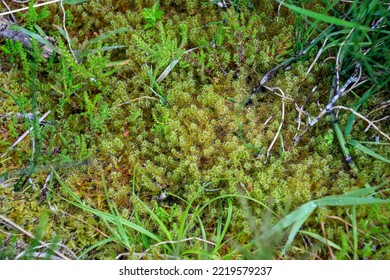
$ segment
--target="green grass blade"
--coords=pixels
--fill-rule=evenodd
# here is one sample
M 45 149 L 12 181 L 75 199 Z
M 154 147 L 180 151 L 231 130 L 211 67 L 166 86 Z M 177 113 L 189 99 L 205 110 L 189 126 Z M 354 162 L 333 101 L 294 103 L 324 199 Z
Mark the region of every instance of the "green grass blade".
M 267 236 L 271 236 L 276 233 L 281 231 L 286 228 L 296 223 L 301 221 L 303 218 L 307 218 L 318 206 L 315 202 L 311 201 L 301 206 L 291 213 L 289 214 L 278 222 L 270 231 L 267 235 Z
M 302 216 L 302 217 L 295 221 L 292 226 L 289 234 L 288 239 L 282 251 L 282 253 L 284 256 L 286 252 L 291 245 L 295 238 L 295 237 L 302 225 L 307 219 L 310 216 L 311 212 L 307 214 Z
M 202 235 L 202 239 L 206 240 L 207 238 L 207 234 L 203 223 L 201 217 L 198 217 L 198 221 L 199 225 Z M 203 250 L 205 254 L 209 251 L 208 248 L 208 244 L 207 242 L 203 242 L 204 250 Z
M 330 196 L 317 200 L 318 207 L 319 206 L 350 206 L 368 204 L 390 203 L 390 200 L 388 199 L 366 198 L 339 196 Z
M 22 32 L 44 45 L 48 46 L 51 49 L 57 53 L 61 55 L 62 54 L 62 50 L 59 48 L 55 46 L 49 41 L 45 39 L 41 36 L 40 35 L 35 33 L 20 26 L 14 25 L 8 25 L 10 30 L 14 30 Z
M 230 198 L 227 199 L 228 205 L 228 214 L 226 218 L 224 226 L 221 232 L 219 230 L 218 234 L 215 247 L 214 246 L 213 254 L 215 254 L 220 248 L 222 244 L 228 228 L 230 225 L 232 219 L 233 207 L 232 199 Z
M 166 236 L 169 241 L 173 241 L 172 237 L 170 232 L 158 216 L 142 201 L 139 197 L 134 194 L 133 195 L 137 200 L 150 215 L 153 220 L 159 225 L 160 229 L 164 232 Z
M 82 259 L 92 250 L 96 248 L 104 245 L 114 241 L 117 239 L 115 238 L 106 238 L 102 240 L 89 247 L 82 252 L 78 257 L 78 260 Z
M 124 28 L 119 28 L 115 30 L 104 33 L 95 38 L 88 41 L 87 44 L 90 45 L 90 44 L 97 43 L 98 41 L 106 39 L 114 35 L 130 31 L 134 31 L 132 30 L 134 29 L 130 28 L 122 27 Z
M 369 197 L 356 197 L 359 195 L 364 195 L 373 194 L 380 186 L 376 187 L 372 187 L 353 191 L 347 194 L 336 196 L 330 196 L 306 203 L 279 221 L 270 231 L 263 234 L 263 238 L 268 238 L 277 233 L 281 232 L 286 228 L 291 226 L 291 228 L 288 239 L 282 251 L 283 255 L 292 243 L 301 226 L 315 209 L 318 207 L 329 206 L 355 206 L 365 204 L 390 203 L 390 199 L 380 199 Z
M 342 248 L 333 242 L 317 234 L 310 232 L 302 230 L 300 230 L 299 233 L 304 234 L 313 238 L 321 242 L 334 248 L 338 250 L 342 250 L 340 249 Z
M 276 0 L 284 6 L 298 13 L 315 19 L 335 25 L 342 26 L 348 28 L 355 28 L 366 31 L 372 31 L 372 29 L 366 26 L 344 20 L 319 13 L 309 10 L 301 8 L 300 7 L 288 4 L 280 0 Z
M 190 228 L 192 224 L 195 219 L 196 218 L 191 219 L 188 221 L 189 212 L 195 199 L 198 195 L 195 195 L 189 202 L 184 212 L 182 213 L 181 217 L 181 221 L 179 226 L 178 235 L 179 240 L 184 238 L 185 237 L 187 232 L 188 232 L 189 226 Z M 195 216 L 195 214 L 193 214 L 193 217 L 198 217 L 200 216 Z M 194 212 L 196 213 L 197 211 L 195 210 Z M 187 227 L 186 225 L 187 223 Z
M 78 203 L 82 205 L 83 205 L 83 203 L 81 199 L 65 184 L 59 176 L 57 172 L 53 169 L 53 173 L 57 180 L 60 184 L 73 199 Z
M 352 215 L 351 215 L 353 234 L 353 246 L 354 256 L 354 260 L 357 260 L 358 258 L 358 231 L 357 227 L 356 210 L 356 206 L 352 206 Z
M 38 24 L 34 24 L 34 27 L 42 38 L 45 38 L 47 36 L 43 30 Z
M 115 209 L 115 215 L 113 212 L 113 214 L 115 218 L 115 223 L 118 229 L 119 233 L 119 237 L 120 241 L 124 244 L 127 249 L 129 249 L 131 248 L 130 239 L 129 241 L 128 235 L 124 227 L 123 226 L 120 215 L 115 205 L 113 205 L 114 211 Z
M 387 163 L 390 163 L 390 160 L 380 155 L 368 148 L 361 144 L 356 140 L 348 140 L 347 143 L 365 153 L 375 158 Z
M 88 1 L 90 0 L 64 0 L 62 1 L 64 4 L 68 4 L 70 5 L 83 3 Z
M 374 195 L 376 190 L 382 186 L 383 185 L 380 185 L 378 186 L 366 188 L 363 188 L 357 189 L 342 195 L 340 196 L 355 197 L 361 197 L 365 196 Z
M 76 202 L 63 198 L 66 201 L 74 206 L 97 216 L 102 219 L 115 224 L 115 218 L 112 214 L 101 211 L 88 206 L 78 198 L 76 194 L 74 194 L 72 190 L 64 183 L 54 169 L 53 172 L 57 180 L 63 188 Z M 162 241 L 160 237 L 140 226 L 131 222 L 120 217 L 120 220 L 122 224 L 132 229 L 145 235 L 158 242 Z
M 142 246 L 146 249 L 147 249 L 151 246 L 149 237 L 141 233 L 139 233 L 139 234 L 141 241 Z M 137 210 L 135 208 L 134 210 L 134 214 L 136 221 L 138 224 L 142 224 L 142 222 L 140 218 Z

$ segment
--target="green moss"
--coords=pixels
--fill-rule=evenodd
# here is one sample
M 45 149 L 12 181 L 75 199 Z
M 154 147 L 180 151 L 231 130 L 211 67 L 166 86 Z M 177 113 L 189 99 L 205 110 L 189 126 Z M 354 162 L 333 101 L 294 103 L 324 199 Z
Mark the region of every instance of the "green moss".
M 366 183 L 378 184 L 388 177 L 387 165 L 356 150 L 352 153 L 361 172 L 356 179 L 350 173 L 334 140 L 330 124 L 323 120 L 294 148 L 288 148 L 296 132 L 298 113 L 292 100 L 301 106 L 314 86 L 319 86 L 304 109 L 313 117 L 320 112 L 316 103 L 327 104 L 331 74 L 327 66 L 316 65 L 307 79 L 306 73 L 311 61 L 297 61 L 289 71 L 281 71 L 272 81 L 272 86 L 280 87 L 289 98 L 284 100 L 286 112 L 281 133 L 285 146 L 277 141 L 268 162 L 264 163 L 264 155 L 257 157 L 259 150 L 266 151 L 278 130 L 281 118 L 282 98 L 271 93 L 261 92 L 252 104 L 241 109 L 241 104 L 266 72 L 292 54 L 295 34 L 293 15 L 282 8 L 281 16 L 277 18 L 277 6 L 265 0 L 254 3 L 257 10 L 270 19 L 260 16 L 249 6 L 242 4 L 239 14 L 234 8 L 223 10 L 214 5 L 206 5 L 201 1 L 163 1 L 164 14 L 154 27 L 146 30 L 142 10 L 153 5 L 152 1 L 91 1 L 82 5 L 71 5 L 68 10 L 69 30 L 74 49 L 93 50 L 78 64 L 68 52 L 66 44 L 59 39 L 59 47 L 65 52 L 50 63 L 39 63 L 38 108 L 41 113 L 51 109 L 49 128 L 40 130 L 44 138 L 40 166 L 30 179 L 38 186 L 42 187 L 52 164 L 73 192 L 87 204 L 101 210 L 109 211 L 102 184 L 102 174 L 106 180 L 109 198 L 125 218 L 137 223 L 162 237 L 166 233 L 132 195 L 137 194 L 167 227 L 174 238 L 178 238 L 180 220 L 188 202 L 195 199 L 189 215 L 194 214 L 196 208 L 219 195 L 245 193 L 255 200 L 270 206 L 279 218 L 254 203 L 249 203 L 250 214 L 238 199 L 233 200 L 233 216 L 224 241 L 229 240 L 215 256 L 219 257 L 244 258 L 230 243 L 246 244 L 288 212 L 311 200 L 347 192 Z M 70 199 L 55 182 L 52 186 L 53 199 L 49 202 L 68 214 L 52 214 L 49 219 L 48 236 L 60 235 L 64 243 L 78 254 L 104 237 L 102 233 L 110 233 L 105 223 L 86 211 L 82 212 L 60 198 Z M 27 66 L 32 56 L 14 46 L 14 51 L 0 54 L 9 70 L 0 74 L 0 84 L 13 95 L 0 94 L 6 112 L 29 112 L 31 108 Z M 48 205 L 48 200 L 28 183 L 22 191 L 14 191 L 10 185 L 6 186 L 4 176 L 0 178 L 1 213 L 29 231 L 37 225 L 33 222 Z M 343 247 L 336 257 L 349 258 L 352 250 L 349 246 L 350 234 L 345 232 L 343 224 L 327 220 L 327 216 L 339 216 L 347 219 L 347 209 L 326 209 L 310 219 L 304 226 L 321 235 L 320 222 L 327 222 L 327 237 Z M 12 159 L 1 161 L 0 174 L 31 166 L 32 143 L 26 139 L 7 155 Z M 217 239 L 218 217 L 228 217 L 227 205 L 217 203 L 209 204 L 200 215 L 208 240 Z M 12 144 L 29 126 L 14 119 L 0 119 L 0 154 Z M 361 209 L 361 228 L 371 231 L 371 235 L 364 236 L 365 243 L 372 236 L 385 234 L 383 215 L 374 207 Z M 89 252 L 88 258 L 114 258 L 124 250 L 118 242 Z M 168 102 L 159 103 L 150 74 L 156 79 L 175 58 L 179 62 L 159 85 Z M 126 249 L 142 253 L 153 242 L 129 229 L 133 247 Z M 387 253 L 375 248 L 370 242 L 360 247 L 362 257 L 383 256 Z M 300 241 L 286 258 L 295 258 L 312 249 Z M 100 35 L 124 27 L 130 29 L 89 45 L 89 41 Z M 198 219 L 185 237 L 203 237 Z M 381 96 L 364 107 L 363 115 L 385 97 Z M 57 9 L 52 7 L 51 21 L 59 25 L 62 19 L 54 15 Z M 387 147 L 379 146 L 376 151 L 389 157 Z M 126 46 L 109 52 L 104 51 L 104 46 Z M 328 259 L 327 249 L 319 249 L 316 254 Z M 156 254 L 166 253 L 161 245 L 150 252 Z M 47 24 L 48 32 L 60 38 L 57 31 Z M 371 218 L 379 223 L 372 227 L 364 222 Z M 354 128 L 363 132 L 365 124 L 358 122 Z M 341 115 L 340 124 L 345 125 L 347 118 Z M 183 51 L 198 47 L 182 57 Z M 204 244 L 196 243 L 195 247 L 202 250 Z M 115 61 L 120 63 L 115 67 L 108 66 Z M 189 243 L 184 243 L 180 249 L 190 247 Z M 302 115 L 303 126 L 309 121 Z M 168 198 L 159 199 L 164 192 Z M 199 192 L 205 185 L 208 191 Z M 201 258 L 198 254 L 188 258 Z M 239 125 L 242 121 L 242 136 Z

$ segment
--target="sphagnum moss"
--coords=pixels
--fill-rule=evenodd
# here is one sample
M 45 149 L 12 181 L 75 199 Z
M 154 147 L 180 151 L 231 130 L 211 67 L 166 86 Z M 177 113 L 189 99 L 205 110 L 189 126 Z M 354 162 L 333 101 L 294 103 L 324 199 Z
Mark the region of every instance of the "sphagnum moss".
M 272 81 L 272 85 L 282 88 L 288 98 L 284 100 L 272 93 L 261 93 L 252 105 L 240 109 L 240 104 L 247 98 L 262 75 L 289 55 L 294 46 L 294 16 L 285 9 L 281 8 L 281 17 L 277 17 L 277 6 L 271 1 L 256 2 L 254 7 L 266 17 L 259 16 L 245 3 L 238 12 L 232 8 L 221 10 L 215 5 L 203 5 L 198 1 L 168 1 L 159 7 L 166 12 L 156 25 L 145 30 L 146 22 L 140 11 L 154 3 L 135 1 L 94 1 L 70 7 L 72 23 L 68 28 L 75 48 L 83 48 L 88 41 L 104 33 L 124 27 L 132 28 L 130 32 L 121 32 L 104 40 L 102 44 L 88 46 L 97 49 L 77 65 L 69 55 L 55 58 L 51 64 L 40 63 L 42 74 L 39 78 L 39 109 L 52 108 L 54 133 L 50 136 L 54 144 L 47 152 L 46 163 L 66 160 L 75 166 L 66 169 L 56 168 L 74 193 L 96 209 L 109 211 L 102 185 L 102 174 L 108 187 L 108 197 L 125 217 L 135 222 L 135 211 L 143 227 L 161 236 L 166 235 L 134 197 L 140 197 L 176 237 L 181 216 L 190 200 L 195 199 L 190 214 L 205 202 L 222 195 L 245 193 L 255 200 L 270 206 L 279 218 L 252 201 L 249 205 L 254 211 L 245 211 L 238 199 L 233 199 L 233 216 L 225 238 L 243 245 L 258 237 L 251 218 L 259 230 L 268 230 L 264 223 L 274 224 L 287 212 L 309 201 L 331 195 L 342 194 L 367 182 L 380 183 L 386 176 L 386 164 L 377 162 L 356 152 L 358 166 L 363 170 L 357 179 L 352 176 L 334 145 L 321 137 L 331 128 L 328 124 L 318 125 L 303 142 L 290 151 L 278 141 L 267 164 L 263 156 L 258 157 L 259 150 L 266 151 L 280 124 L 282 101 L 287 109 L 281 134 L 285 143 L 291 143 L 297 127 L 294 101 L 301 105 L 314 86 L 319 86 L 304 109 L 313 117 L 318 112 L 317 101 L 325 105 L 327 101 L 327 83 L 332 74 L 317 65 L 306 80 L 307 61 L 299 61 L 288 71 L 281 71 Z M 48 236 L 55 231 L 76 254 L 102 239 L 104 234 L 111 233 L 105 223 L 61 200 L 60 196 L 66 196 L 55 181 L 50 185 L 52 196 L 49 203 L 78 218 L 54 214 Z M 7 187 L 0 188 L 1 196 L 7 198 L 0 209 L 17 223 L 31 229 L 27 221 L 32 220 L 46 207 L 48 199 L 36 189 L 25 188 L 20 192 Z M 348 218 L 345 209 L 331 209 L 316 214 L 304 228 L 322 236 L 320 221 L 326 222 L 326 237 L 344 246 L 338 257 L 345 258 L 348 254 L 347 242 L 341 236 L 343 224 L 329 217 Z M 212 240 L 217 236 L 218 217 L 227 217 L 226 202 L 221 200 L 222 205 L 211 203 L 199 217 L 208 238 Z M 159 85 L 169 101 L 164 104 L 154 100 L 156 88 L 150 81 L 148 70 L 157 78 L 169 63 L 184 51 L 195 47 L 199 47 L 184 57 Z M 0 83 L 16 97 L 16 92 L 29 92 L 29 88 L 25 76 L 19 76 L 17 65 L 7 73 L 0 73 Z M 28 162 L 20 151 L 28 155 L 32 148 L 26 140 L 11 153 L 12 160 L 1 164 L 0 173 L 25 166 Z M 118 243 L 91 251 L 87 258 L 113 258 L 125 249 Z M 129 229 L 133 248 L 127 250 L 141 252 L 148 249 L 145 237 Z M 285 258 L 295 258 L 312 249 L 305 243 L 299 243 Z M 1 95 L 8 113 L 20 110 L 9 95 Z M 46 168 L 33 176 L 31 181 L 41 187 L 50 168 Z M 225 253 L 235 258 L 243 258 L 241 250 L 234 254 L 228 244 L 216 255 L 222 259 Z M 196 221 L 186 237 L 203 236 L 200 222 Z M 384 214 L 360 212 L 359 220 L 369 217 L 381 220 L 388 210 Z M 112 52 L 110 56 L 103 54 L 102 46 L 126 46 Z M 2 129 L 3 140 L 11 144 L 14 139 L 9 137 L 12 127 Z M 126 61 L 114 70 L 106 66 L 109 61 Z M 315 254 L 328 259 L 328 251 L 323 249 Z M 46 27 L 54 36 L 59 36 L 49 23 Z M 26 111 L 30 110 L 27 93 L 22 95 L 26 98 Z M 165 254 L 164 249 L 157 247 L 153 251 Z M 8 126 L 13 125 L 5 119 L 0 121 Z M 239 131 L 240 118 L 242 123 L 242 136 Z M 383 155 L 388 154 L 388 149 L 382 148 Z M 60 42 L 61 48 L 66 49 L 66 44 Z M 38 205 L 39 197 L 43 197 L 42 204 Z M 204 244 L 196 243 L 201 251 Z M 13 129 L 23 134 L 22 128 Z

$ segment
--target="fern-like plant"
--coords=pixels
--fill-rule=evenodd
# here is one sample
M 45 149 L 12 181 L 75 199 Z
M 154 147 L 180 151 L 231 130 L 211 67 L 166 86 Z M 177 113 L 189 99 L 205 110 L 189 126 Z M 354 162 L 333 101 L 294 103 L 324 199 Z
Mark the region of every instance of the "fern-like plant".
M 145 26 L 145 30 L 146 29 L 154 27 L 161 18 L 164 13 L 163 11 L 159 9 L 159 3 L 155 3 L 151 9 L 145 8 L 143 12 L 143 14 L 147 23 Z

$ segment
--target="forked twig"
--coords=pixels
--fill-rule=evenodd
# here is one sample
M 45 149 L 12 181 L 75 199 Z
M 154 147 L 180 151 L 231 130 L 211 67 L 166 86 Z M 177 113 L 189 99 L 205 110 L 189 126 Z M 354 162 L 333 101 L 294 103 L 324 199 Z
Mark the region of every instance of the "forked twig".
M 346 110 L 352 112 L 352 113 L 365 121 L 375 129 L 379 133 L 390 141 L 390 136 L 381 131 L 374 123 L 361 114 L 357 112 L 351 108 L 346 107 L 342 106 L 335 106 L 331 108 L 334 109 L 341 109 Z

